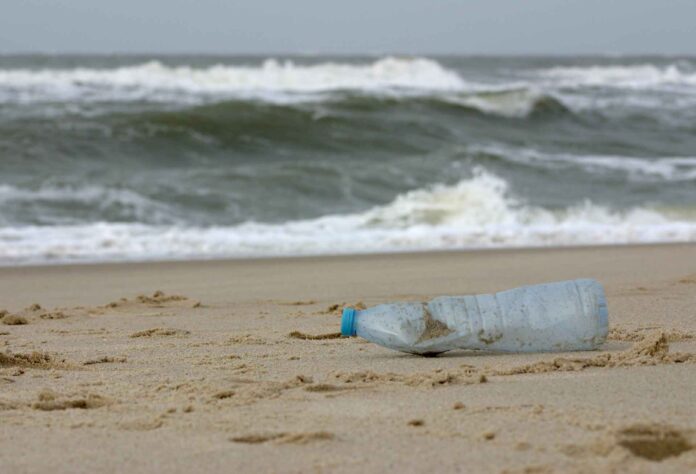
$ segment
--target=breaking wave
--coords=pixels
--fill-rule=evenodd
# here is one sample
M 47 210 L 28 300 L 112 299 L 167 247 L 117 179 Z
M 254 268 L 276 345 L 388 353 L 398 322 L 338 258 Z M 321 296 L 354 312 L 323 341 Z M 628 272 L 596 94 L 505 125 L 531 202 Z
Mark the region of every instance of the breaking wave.
M 0 262 L 5 264 L 45 262 L 241 257 L 252 257 L 481 248 L 696 241 L 696 220 L 686 212 L 681 215 L 640 207 L 616 211 L 587 201 L 562 209 L 552 210 L 526 205 L 510 196 L 507 181 L 480 168 L 474 176 L 450 186 L 440 184 L 399 195 L 391 203 L 361 212 L 274 224 L 249 222 L 236 226 L 202 227 L 101 222 L 77 225 L 0 227 Z
M 680 86 L 690 88 L 696 87 L 696 71 L 687 65 L 673 64 L 662 66 L 650 64 L 624 66 L 619 65 L 605 66 L 590 66 L 554 67 L 538 71 L 539 75 L 559 86 L 568 87 L 595 87 L 599 86 L 617 88 L 639 89 L 669 86 Z
M 455 72 L 448 70 L 435 61 L 423 58 L 406 59 L 387 57 L 368 64 L 326 63 L 311 65 L 300 65 L 290 61 L 279 62 L 270 58 L 258 66 L 216 65 L 205 68 L 194 68 L 187 66 L 167 66 L 156 60 L 138 65 L 107 69 L 84 68 L 31 70 L 27 69 L 0 70 L 0 102 L 75 101 L 134 101 L 193 102 L 208 97 L 244 97 L 280 101 L 293 99 L 288 94 L 313 94 L 341 90 L 355 90 L 374 92 L 402 89 L 406 91 L 461 90 L 467 85 Z
M 556 245 L 696 241 L 696 63 L 693 58 L 491 58 L 469 57 L 409 58 L 296 57 L 289 61 L 246 57 L 165 56 L 155 61 L 140 57 L 29 56 L 0 57 L 0 264 L 10 263 L 234 257 Z
M 95 110 L 80 108 L 78 104 L 140 102 L 187 106 L 235 100 L 258 101 L 279 104 L 290 104 L 323 101 L 348 102 L 358 95 L 377 95 L 383 99 L 406 100 L 433 100 L 457 105 L 490 115 L 523 118 L 539 111 L 567 110 L 559 98 L 515 83 L 492 85 L 468 81 L 436 61 L 425 58 L 400 58 L 388 57 L 369 63 L 323 63 L 303 66 L 290 61 L 281 62 L 270 59 L 257 66 L 217 65 L 204 68 L 185 66 L 168 66 L 156 61 L 110 69 L 84 68 L 62 69 L 0 69 L 0 104 L 70 103 L 69 107 L 51 107 L 41 113 L 56 115 L 80 112 L 93 114 Z M 123 109 L 111 106 L 118 114 Z

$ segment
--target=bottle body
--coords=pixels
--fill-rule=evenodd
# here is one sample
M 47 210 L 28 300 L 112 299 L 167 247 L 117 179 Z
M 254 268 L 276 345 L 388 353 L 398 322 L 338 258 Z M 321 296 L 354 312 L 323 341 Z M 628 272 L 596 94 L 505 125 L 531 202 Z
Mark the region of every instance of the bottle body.
M 604 291 L 596 280 L 580 279 L 518 288 L 493 294 L 447 297 L 439 297 L 424 303 L 403 303 L 379 305 L 362 311 L 345 310 L 342 331 L 345 335 L 356 335 L 389 348 L 416 354 L 434 354 L 456 349 L 469 349 L 512 352 L 570 351 L 595 349 L 606 340 L 608 329 L 608 316 Z

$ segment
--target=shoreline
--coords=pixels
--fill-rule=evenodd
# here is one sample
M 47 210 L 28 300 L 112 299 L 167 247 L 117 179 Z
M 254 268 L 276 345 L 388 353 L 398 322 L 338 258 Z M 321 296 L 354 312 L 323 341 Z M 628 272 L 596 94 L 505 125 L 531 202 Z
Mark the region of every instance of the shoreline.
M 689 241 L 673 242 L 666 242 L 610 243 L 569 245 L 540 246 L 480 247 L 448 249 L 401 250 L 357 253 L 349 253 L 289 255 L 249 256 L 228 257 L 224 256 L 141 259 L 86 260 L 82 261 L 70 261 L 15 263 L 0 263 L 0 270 L 19 268 L 40 268 L 86 266 L 132 265 L 147 264 L 177 264 L 219 262 L 260 262 L 272 260 L 348 259 L 366 257 L 397 256 L 411 256 L 425 254 L 450 254 L 524 252 L 536 252 L 565 250 L 572 251 L 599 248 L 643 248 L 685 246 L 696 246 L 696 242 Z

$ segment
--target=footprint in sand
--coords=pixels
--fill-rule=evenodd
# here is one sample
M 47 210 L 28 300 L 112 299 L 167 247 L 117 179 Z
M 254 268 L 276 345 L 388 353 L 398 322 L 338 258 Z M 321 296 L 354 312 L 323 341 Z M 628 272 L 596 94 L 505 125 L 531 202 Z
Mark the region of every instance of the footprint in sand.
M 616 434 L 617 444 L 627 449 L 635 456 L 652 461 L 661 461 L 668 458 L 678 456 L 685 452 L 692 450 L 695 446 L 691 442 L 687 436 L 678 429 L 662 425 L 638 424 L 619 430 Z
M 608 456 L 617 449 L 625 449 L 633 456 L 650 461 L 659 462 L 669 458 L 676 457 L 695 448 L 692 432 L 686 432 L 670 426 L 654 423 L 640 423 L 621 428 L 598 439 L 594 442 L 587 445 L 580 445 L 574 444 L 563 446 L 560 451 L 571 457 L 594 457 L 599 456 L 604 457 Z

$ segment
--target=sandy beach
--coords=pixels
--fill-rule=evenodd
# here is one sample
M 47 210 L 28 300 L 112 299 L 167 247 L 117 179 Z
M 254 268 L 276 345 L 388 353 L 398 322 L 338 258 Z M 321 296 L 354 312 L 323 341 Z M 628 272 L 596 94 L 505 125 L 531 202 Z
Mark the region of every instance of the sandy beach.
M 691 472 L 696 468 L 696 245 L 642 246 L 460 252 L 253 260 L 0 268 L 0 362 L 0 464 L 3 472 L 367 472 Z M 355 338 L 336 338 L 342 306 L 429 298 L 439 295 L 493 292 L 521 285 L 591 276 L 606 286 L 610 315 L 610 337 L 601 351 L 569 354 L 494 354 L 460 351 L 433 359 L 396 353 Z

